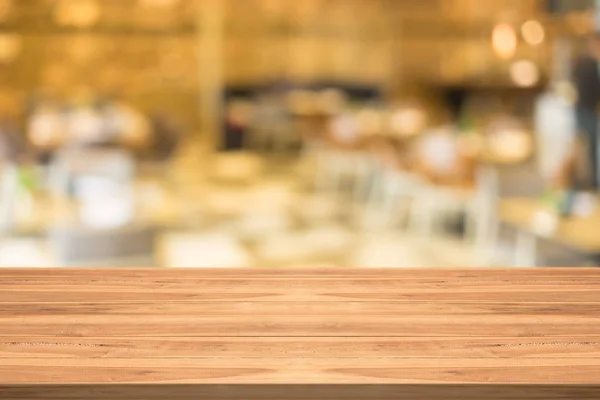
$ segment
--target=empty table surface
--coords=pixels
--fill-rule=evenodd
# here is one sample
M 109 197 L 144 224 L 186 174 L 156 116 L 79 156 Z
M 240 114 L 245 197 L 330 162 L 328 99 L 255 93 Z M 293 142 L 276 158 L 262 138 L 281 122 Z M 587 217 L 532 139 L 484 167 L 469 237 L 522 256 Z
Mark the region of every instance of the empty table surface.
M 121 383 L 202 384 L 309 384 L 538 383 L 590 384 L 600 382 L 600 269 L 394 270 L 332 269 L 328 270 L 206 269 L 64 269 L 0 269 L 0 385 L 27 384 L 117 384 Z

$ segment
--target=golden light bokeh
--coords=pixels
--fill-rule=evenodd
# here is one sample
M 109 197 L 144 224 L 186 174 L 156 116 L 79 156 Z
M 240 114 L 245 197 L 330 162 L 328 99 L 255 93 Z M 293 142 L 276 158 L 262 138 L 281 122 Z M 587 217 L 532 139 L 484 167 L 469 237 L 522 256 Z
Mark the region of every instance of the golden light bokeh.
M 540 73 L 539 69 L 532 61 L 526 60 L 522 60 L 514 62 L 511 66 L 510 71 L 511 77 L 513 81 L 517 86 L 524 87 L 530 87 L 536 85 L 540 80 Z
M 393 113 L 390 120 L 390 127 L 395 134 L 399 136 L 413 136 L 421 132 L 426 127 L 427 119 L 425 112 L 423 110 L 416 108 L 410 107 L 400 109 Z
M 494 28 L 492 36 L 492 44 L 494 50 L 498 56 L 504 59 L 510 59 L 515 55 L 517 47 L 518 41 L 517 35 L 514 28 L 507 24 L 499 24 Z
M 358 124 L 361 134 L 368 135 L 374 135 L 383 133 L 384 125 L 383 114 L 376 110 L 365 109 L 365 110 L 360 111 L 357 115 Z
M 4 33 L 0 35 L 0 63 L 9 63 L 15 60 L 19 55 L 22 49 L 22 40 L 21 36 L 17 34 L 12 34 Z
M 151 8 L 160 8 L 164 9 L 173 8 L 177 6 L 181 3 L 181 0 L 138 0 L 140 6 Z
M 0 22 L 5 22 L 8 18 L 9 17 L 14 5 L 12 0 L 0 0 Z
M 545 31 L 543 27 L 539 21 L 531 20 L 524 23 L 521 29 L 521 32 L 524 39 L 528 44 L 536 46 L 542 44 L 545 38 Z
M 55 11 L 55 18 L 57 23 L 63 26 L 81 28 L 88 28 L 96 24 L 101 17 L 102 9 L 96 0 L 62 0 L 57 3 Z

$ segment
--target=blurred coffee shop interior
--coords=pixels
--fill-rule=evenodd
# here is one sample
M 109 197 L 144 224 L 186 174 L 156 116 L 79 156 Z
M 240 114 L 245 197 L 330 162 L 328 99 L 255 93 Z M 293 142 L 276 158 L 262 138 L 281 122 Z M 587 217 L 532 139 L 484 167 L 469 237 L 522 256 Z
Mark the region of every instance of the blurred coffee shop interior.
M 590 266 L 600 265 L 600 210 L 597 206 L 595 137 L 582 135 L 575 115 L 579 94 L 574 83 L 574 64 L 589 51 L 587 44 L 596 31 L 598 5 L 593 1 L 487 0 L 0 0 L 0 267 L 261 267 L 374 267 L 407 268 Z

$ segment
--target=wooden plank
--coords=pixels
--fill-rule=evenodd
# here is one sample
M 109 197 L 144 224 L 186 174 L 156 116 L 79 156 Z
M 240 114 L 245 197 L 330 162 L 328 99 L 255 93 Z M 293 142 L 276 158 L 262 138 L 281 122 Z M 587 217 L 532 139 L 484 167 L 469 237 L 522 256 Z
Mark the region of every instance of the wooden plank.
M 63 383 L 68 379 L 69 383 L 137 383 L 180 383 L 293 384 L 328 384 L 442 383 L 525 383 L 584 384 L 595 381 L 600 374 L 600 359 L 581 358 L 561 359 L 473 359 L 441 359 L 437 360 L 402 358 L 360 358 L 353 361 L 343 358 L 308 359 L 263 358 L 133 359 L 93 359 L 1 358 L 0 363 L 0 384 L 39 383 Z
M 287 269 L 258 268 L 238 269 L 209 269 L 133 268 L 112 269 L 100 268 L 51 268 L 47 269 L 31 268 L 2 268 L 0 272 L 0 280 L 14 278 L 16 279 L 34 277 L 45 279 L 56 277 L 71 279 L 93 278 L 100 279 L 159 279 L 163 278 L 180 280 L 193 279 L 266 277 L 283 278 L 288 277 L 310 279 L 319 279 L 325 277 L 341 279 L 361 277 L 369 277 L 377 279 L 384 279 L 388 277 L 408 280 L 439 279 L 443 280 L 473 278 L 488 280 L 498 278 L 511 279 L 520 277 L 534 279 L 548 277 L 573 279 L 600 278 L 600 268 L 543 268 L 539 269 L 509 268 L 484 269 L 480 268 L 460 269 L 360 269 L 346 268 L 314 269 L 310 268 L 302 269 L 293 268 Z
M 229 291 L 205 290 L 192 288 L 179 290 L 175 288 L 162 290 L 142 287 L 128 290 L 106 290 L 98 289 L 93 285 L 84 285 L 70 290 L 48 290 L 41 288 L 29 290 L 10 289 L 0 291 L 0 303 L 10 303 L 45 302 L 49 303 L 64 302 L 99 302 L 154 301 L 163 303 L 168 301 L 179 302 L 195 302 L 204 301 L 217 302 L 240 301 L 261 301 L 284 302 L 303 301 L 307 302 L 358 301 L 366 302 L 370 301 L 425 302 L 466 302 L 471 301 L 504 303 L 509 302 L 548 303 L 560 302 L 569 303 L 594 303 L 600 301 L 599 291 L 593 287 L 589 288 L 563 289 L 559 284 L 554 290 L 550 289 L 537 291 L 531 288 L 516 288 L 506 287 L 466 289 L 457 289 L 439 288 L 435 289 L 419 288 L 401 288 L 397 290 L 390 289 L 378 291 L 376 287 L 370 291 L 362 290 L 344 291 L 334 285 L 320 292 L 305 290 L 288 290 L 284 288 L 260 291 L 251 287 L 237 289 L 233 288 Z
M 78 338 L 64 337 L 41 338 L 32 336 L 20 337 L 0 337 L 0 358 L 118 358 L 122 359 L 151 358 L 260 357 L 267 355 L 276 358 L 386 358 L 429 358 L 433 359 L 452 358 L 600 358 L 600 336 L 574 336 L 567 338 L 542 337 L 518 338 L 493 337 L 489 338 L 445 337 L 403 337 L 389 338 L 367 337 L 350 338 L 346 337 L 323 338 L 307 337 L 255 337 L 237 338 L 149 337 L 145 338 L 125 337 Z
M 108 385 L 86 384 L 69 385 L 65 384 L 23 385 L 0 385 L 0 397 L 4 400 L 42 399 L 46 400 L 69 399 L 104 400 L 165 400 L 195 400 L 200 399 L 223 400 L 302 400 L 307 399 L 330 400 L 480 400 L 520 400 L 524 399 L 533 400 L 596 399 L 600 398 L 600 386 L 587 384 L 582 385 L 530 384 L 473 384 L 469 385 L 448 383 L 440 384 L 355 384 L 348 385 L 318 384 L 309 385 L 301 384 L 241 384 L 229 385 L 200 383 L 202 384 L 124 384 Z
M 580 317 L 600 315 L 600 303 L 547 303 L 543 304 L 507 302 L 503 303 L 459 302 L 448 303 L 442 302 L 333 302 L 322 303 L 316 302 L 273 302 L 247 301 L 235 302 L 166 302 L 158 303 L 152 302 L 38 303 L 0 303 L 0 321 L 10 318 L 37 318 L 41 317 L 72 318 L 91 316 L 119 317 L 126 316 L 140 317 L 161 315 L 166 316 L 202 316 L 206 317 L 221 316 L 237 317 L 242 315 L 302 317 L 318 315 L 325 316 L 346 316 L 351 317 L 359 314 L 384 317 L 407 316 L 476 316 L 485 315 L 489 316 L 522 317 L 552 316 L 559 317 Z
M 0 336 L 63 336 L 72 337 L 105 336 L 166 336 L 176 337 L 187 336 L 201 337 L 210 336 L 228 337 L 261 336 L 265 337 L 288 336 L 350 337 L 361 336 L 379 337 L 416 336 L 464 336 L 475 337 L 508 336 L 516 337 L 590 335 L 600 334 L 600 319 L 595 315 L 551 316 L 538 315 L 502 316 L 491 315 L 373 316 L 362 314 L 334 316 L 316 314 L 312 316 L 265 316 L 248 314 L 225 316 L 206 316 L 196 315 L 174 316 L 159 314 L 153 316 L 105 315 L 18 317 L 3 317 L 0 329 Z
M 95 281 L 75 280 L 67 281 L 58 279 L 54 281 L 30 281 L 22 280 L 0 281 L 0 291 L 27 291 L 43 289 L 48 292 L 65 291 L 86 291 L 88 285 L 96 290 L 119 291 L 128 291 L 142 289 L 162 290 L 175 289 L 180 291 L 227 292 L 235 291 L 254 292 L 274 291 L 323 293 L 330 292 L 334 287 L 336 292 L 347 291 L 373 292 L 373 290 L 391 292 L 418 290 L 447 289 L 456 290 L 464 289 L 473 290 L 497 290 L 499 283 L 493 280 L 431 280 L 373 279 L 363 279 L 359 278 L 339 280 L 335 278 L 324 278 L 316 280 L 311 280 L 300 278 L 292 280 L 283 278 L 275 279 L 242 279 L 233 278 L 229 279 L 186 280 L 182 281 L 130 281 L 126 280 L 114 281 Z M 517 279 L 506 281 L 511 284 L 502 290 L 509 291 L 527 290 L 546 291 L 555 291 L 558 284 L 561 289 L 600 289 L 600 279 L 561 280 Z
M 544 275 L 534 276 L 527 275 L 499 276 L 483 274 L 475 276 L 458 277 L 440 275 L 418 278 L 410 276 L 396 275 L 387 276 L 364 275 L 333 275 L 321 276 L 299 275 L 294 279 L 305 285 L 310 285 L 323 283 L 354 285 L 362 283 L 373 285 L 379 283 L 425 286 L 430 285 L 460 286 L 479 285 L 497 285 L 502 284 L 535 286 L 552 285 L 598 285 L 600 281 L 600 276 L 577 275 L 563 276 Z M 194 276 L 181 279 L 170 277 L 154 277 L 152 273 L 145 277 L 134 277 L 112 276 L 99 277 L 75 276 L 4 276 L 0 275 L 0 285 L 9 287 L 13 286 L 52 285 L 80 286 L 84 283 L 96 285 L 125 286 L 138 285 L 145 286 L 174 287 L 200 285 L 242 283 L 246 285 L 256 284 L 269 285 L 279 284 L 286 281 L 291 284 L 286 276 L 271 275 L 259 276 L 214 276 L 200 277 Z
M 281 270 L 182 270 L 150 269 L 136 270 L 56 270 L 0 270 L 0 384 L 122 383 L 275 384 L 312 383 L 376 384 L 381 383 L 595 383 L 600 375 L 600 269 L 504 270 Z

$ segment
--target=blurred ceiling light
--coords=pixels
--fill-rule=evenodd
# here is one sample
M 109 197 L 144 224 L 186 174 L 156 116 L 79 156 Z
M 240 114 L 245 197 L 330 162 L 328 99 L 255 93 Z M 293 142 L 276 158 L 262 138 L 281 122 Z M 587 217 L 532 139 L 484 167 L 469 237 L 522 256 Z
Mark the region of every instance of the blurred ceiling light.
M 492 43 L 494 50 L 501 58 L 508 59 L 513 57 L 516 51 L 517 45 L 517 36 L 515 31 L 513 27 L 507 24 L 499 24 L 494 28 L 492 36 Z
M 56 21 L 59 24 L 65 26 L 71 26 L 79 28 L 88 28 L 94 25 L 99 19 L 101 15 L 101 8 L 99 4 L 96 0 L 63 0 L 58 2 L 55 15 Z
M 523 87 L 530 87 L 535 85 L 539 82 L 540 78 L 540 73 L 539 69 L 533 62 L 526 60 L 522 60 L 513 63 L 510 68 L 510 74 L 512 79 L 518 86 Z
M 543 27 L 539 22 L 534 20 L 531 20 L 524 23 L 521 29 L 522 34 L 525 41 L 529 44 L 534 46 L 539 45 L 544 42 L 545 36 L 545 31 Z
M 22 40 L 20 36 L 16 34 L 0 34 L 0 63 L 8 63 L 14 61 L 18 56 L 21 50 L 22 46 Z
M 390 124 L 393 132 L 401 136 L 412 136 L 418 134 L 425 128 L 426 122 L 426 115 L 422 110 L 415 108 L 407 108 L 395 112 L 391 117 Z
M 13 8 L 13 0 L 0 0 L 0 22 L 5 22 Z
M 173 8 L 177 6 L 181 3 L 181 0 L 139 0 L 139 4 L 144 7 L 151 8 Z

